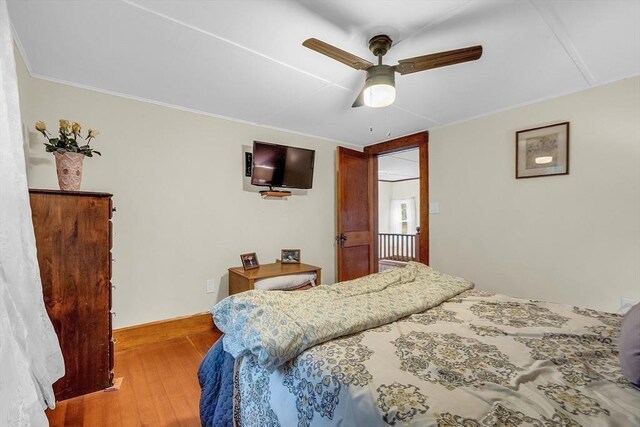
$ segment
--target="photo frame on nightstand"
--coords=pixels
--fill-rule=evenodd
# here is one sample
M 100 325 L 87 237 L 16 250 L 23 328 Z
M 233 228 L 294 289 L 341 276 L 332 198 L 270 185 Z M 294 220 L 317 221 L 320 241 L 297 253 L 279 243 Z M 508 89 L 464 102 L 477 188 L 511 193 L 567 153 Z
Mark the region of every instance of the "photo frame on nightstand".
M 247 254 L 242 254 L 240 255 L 242 262 L 243 269 L 246 270 L 254 269 L 259 267 L 259 264 L 256 253 L 245 253 Z
M 284 263 L 295 264 L 299 264 L 301 259 L 301 250 L 299 249 L 282 249 L 281 252 L 281 262 Z

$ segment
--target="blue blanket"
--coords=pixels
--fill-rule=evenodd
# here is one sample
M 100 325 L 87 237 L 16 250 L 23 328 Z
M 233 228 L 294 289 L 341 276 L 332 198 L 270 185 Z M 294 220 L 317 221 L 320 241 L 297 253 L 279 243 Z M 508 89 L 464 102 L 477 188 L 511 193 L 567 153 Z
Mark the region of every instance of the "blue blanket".
M 223 349 L 223 340 L 219 339 L 209 351 L 203 360 L 198 371 L 198 377 L 201 388 L 200 409 L 200 414 L 201 422 L 203 427 L 232 427 L 233 399 L 233 380 L 234 358 Z

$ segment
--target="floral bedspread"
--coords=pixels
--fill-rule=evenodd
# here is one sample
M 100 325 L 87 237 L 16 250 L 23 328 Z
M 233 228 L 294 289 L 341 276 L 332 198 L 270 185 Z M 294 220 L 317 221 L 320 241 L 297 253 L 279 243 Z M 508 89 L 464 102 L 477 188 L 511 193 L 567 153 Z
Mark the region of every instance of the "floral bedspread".
M 234 378 L 235 389 L 234 418 L 237 426 L 454 426 L 640 426 L 640 392 L 624 379 L 617 358 L 617 337 L 622 316 L 571 306 L 519 299 L 486 293 L 471 289 L 433 308 L 372 329 L 328 341 L 310 348 L 272 372 L 259 365 L 253 354 L 237 357 Z
M 331 285 L 322 285 L 309 292 L 265 291 L 257 290 L 245 292 L 226 298 L 215 306 L 212 310 L 216 325 L 224 334 L 224 349 L 234 357 L 251 354 L 255 356 L 257 363 L 271 371 L 313 346 L 335 338 L 392 322 L 408 315 L 431 308 L 473 286 L 468 280 L 437 272 L 426 265 L 412 262 L 402 269 L 389 270 L 360 278 Z

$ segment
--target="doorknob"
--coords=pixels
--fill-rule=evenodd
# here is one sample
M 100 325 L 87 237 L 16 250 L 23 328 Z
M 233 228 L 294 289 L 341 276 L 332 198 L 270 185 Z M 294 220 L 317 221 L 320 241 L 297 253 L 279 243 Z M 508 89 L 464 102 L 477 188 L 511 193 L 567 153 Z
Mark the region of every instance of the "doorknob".
M 344 243 L 347 239 L 347 236 L 343 233 L 339 234 L 341 235 L 335 237 L 336 241 L 338 242 L 339 246 L 343 248 L 344 247 Z

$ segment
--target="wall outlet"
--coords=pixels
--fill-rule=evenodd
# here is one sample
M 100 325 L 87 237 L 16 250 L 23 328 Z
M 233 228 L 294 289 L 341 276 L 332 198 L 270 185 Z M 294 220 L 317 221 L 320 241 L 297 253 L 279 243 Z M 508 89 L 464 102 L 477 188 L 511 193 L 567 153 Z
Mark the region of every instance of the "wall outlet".
M 206 293 L 214 293 L 216 289 L 216 283 L 215 279 L 208 279 L 206 282 Z
M 631 298 L 623 297 L 621 299 L 619 314 L 625 314 L 629 309 L 638 303 L 638 301 Z

